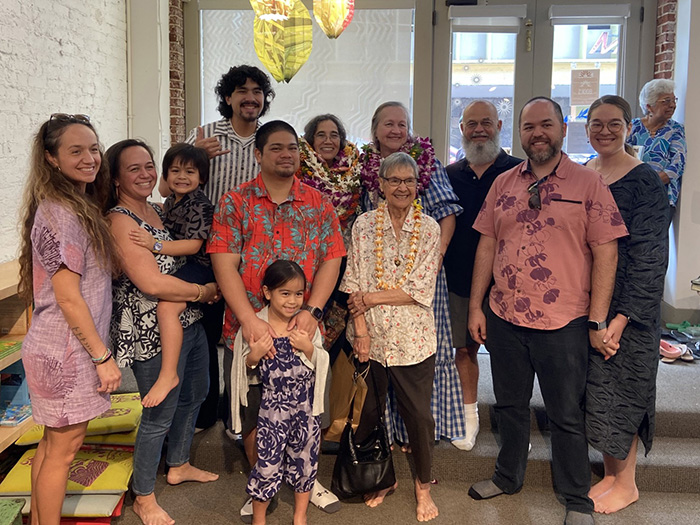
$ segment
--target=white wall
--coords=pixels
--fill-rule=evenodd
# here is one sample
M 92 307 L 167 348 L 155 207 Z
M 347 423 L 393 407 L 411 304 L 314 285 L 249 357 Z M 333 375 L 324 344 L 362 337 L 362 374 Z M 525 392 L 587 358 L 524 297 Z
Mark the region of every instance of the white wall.
M 19 212 L 23 184 L 27 171 L 32 137 L 42 122 L 55 112 L 84 113 L 91 116 L 103 144 L 108 145 L 127 136 L 126 13 L 125 0 L 62 0 L 4 1 L 0 2 L 0 182 L 0 263 L 17 256 Z
M 690 280 L 700 275 L 700 178 L 698 171 L 700 159 L 700 100 L 696 94 L 696 87 L 700 85 L 700 67 L 691 67 L 694 53 L 700 52 L 700 4 L 696 1 L 678 0 L 675 70 L 674 77 L 679 103 L 674 118 L 685 124 L 688 151 L 686 166 L 682 181 L 680 201 L 672 231 L 670 263 L 666 281 L 664 319 L 676 321 L 684 319 L 700 322 L 700 297 L 690 289 Z

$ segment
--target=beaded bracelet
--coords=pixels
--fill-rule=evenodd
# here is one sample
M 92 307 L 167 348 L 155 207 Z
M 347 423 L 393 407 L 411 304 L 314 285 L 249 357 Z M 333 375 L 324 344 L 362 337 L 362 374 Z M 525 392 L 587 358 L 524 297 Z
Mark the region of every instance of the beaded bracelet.
M 196 298 L 193 302 L 200 302 L 204 294 L 204 288 L 200 285 L 197 283 L 193 283 L 197 286 L 198 290 L 198 294 Z
M 90 357 L 93 363 L 93 364 L 97 365 L 101 364 L 111 358 L 112 356 L 111 349 L 107 348 L 103 356 L 99 358 Z

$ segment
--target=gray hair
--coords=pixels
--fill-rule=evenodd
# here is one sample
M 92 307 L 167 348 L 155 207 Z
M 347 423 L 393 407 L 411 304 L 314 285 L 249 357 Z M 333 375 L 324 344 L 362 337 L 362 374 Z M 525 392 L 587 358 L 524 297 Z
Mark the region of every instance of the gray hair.
M 376 133 L 379 123 L 381 111 L 389 107 L 398 107 L 402 109 L 406 115 L 407 127 L 407 137 L 411 138 L 411 121 L 409 112 L 407 108 L 403 103 L 396 101 L 389 101 L 378 106 L 373 115 L 371 121 L 371 136 L 376 145 L 379 145 L 376 137 Z
M 675 88 L 675 84 L 672 80 L 666 79 L 655 79 L 646 83 L 643 87 L 639 95 L 639 103 L 645 116 L 648 112 L 647 105 L 653 106 L 658 100 L 661 95 L 669 93 L 674 93 Z
M 385 177 L 396 169 L 404 167 L 409 167 L 414 171 L 414 175 L 418 180 L 418 167 L 414 159 L 406 153 L 402 152 L 397 152 L 388 156 L 381 162 L 379 170 L 379 177 L 383 179 Z

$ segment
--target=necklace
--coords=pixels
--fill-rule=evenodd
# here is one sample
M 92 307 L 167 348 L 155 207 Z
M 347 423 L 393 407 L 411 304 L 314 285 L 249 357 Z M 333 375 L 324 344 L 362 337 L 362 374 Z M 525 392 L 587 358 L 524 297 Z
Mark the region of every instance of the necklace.
M 384 226 L 386 207 L 386 202 L 381 202 L 378 207 L 376 212 L 375 260 L 375 275 L 378 290 L 387 290 L 400 288 L 407 280 L 414 266 L 418 250 L 418 244 L 420 237 L 422 208 L 417 199 L 412 202 L 413 210 L 413 228 L 409 242 L 409 253 L 407 257 L 407 263 L 403 273 L 393 286 L 383 280 L 384 270 L 383 260 L 384 254 Z M 401 265 L 401 258 L 397 255 L 394 259 L 394 263 L 397 268 Z

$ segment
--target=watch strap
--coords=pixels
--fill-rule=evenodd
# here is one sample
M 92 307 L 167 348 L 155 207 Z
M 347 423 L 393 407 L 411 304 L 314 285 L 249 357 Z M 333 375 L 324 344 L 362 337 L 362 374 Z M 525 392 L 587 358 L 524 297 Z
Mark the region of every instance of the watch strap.
M 607 321 L 594 321 L 589 319 L 588 322 L 588 327 L 589 329 L 597 331 L 602 330 L 607 328 Z

